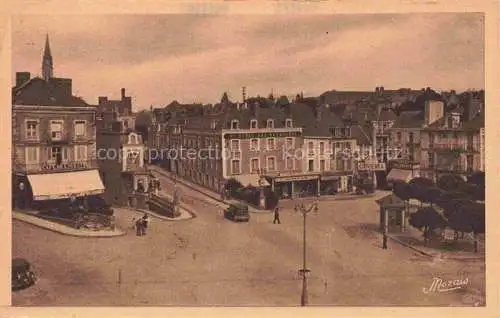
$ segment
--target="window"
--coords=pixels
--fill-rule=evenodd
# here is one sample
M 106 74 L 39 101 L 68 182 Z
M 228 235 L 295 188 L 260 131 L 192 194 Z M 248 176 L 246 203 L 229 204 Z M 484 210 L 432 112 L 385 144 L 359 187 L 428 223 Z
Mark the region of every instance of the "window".
M 310 172 L 314 171 L 314 160 L 309 160 L 308 163 L 308 171 Z
M 285 124 L 286 128 L 291 128 L 293 127 L 292 123 L 292 119 L 286 119 Z
M 27 147 L 26 150 L 26 162 L 29 163 L 38 163 L 39 159 L 39 149 L 36 147 Z
M 409 134 L 409 142 L 412 143 L 414 142 L 414 134 L 415 133 L 411 132 Z
M 275 157 L 268 157 L 267 160 L 267 170 L 270 171 L 274 171 L 276 170 L 276 166 Z
M 51 147 L 50 150 L 50 160 L 54 161 L 57 163 L 61 163 L 62 159 L 62 156 L 61 147 L 57 146 L 55 147 Z
M 343 171 L 344 169 L 344 160 L 341 158 L 337 158 L 336 161 L 336 170 L 339 171 Z
M 240 174 L 241 172 L 240 160 L 232 160 L 231 171 L 232 174 Z
M 253 151 L 259 151 L 259 139 L 251 139 L 250 144 L 250 150 Z
M 346 160 L 345 163 L 346 171 L 351 171 L 352 169 L 352 161 L 350 160 Z
M 139 152 L 134 150 L 130 150 L 128 151 L 127 152 L 127 163 L 132 164 L 139 164 Z
M 396 136 L 396 140 L 399 144 L 401 141 L 402 137 L 401 136 L 401 132 L 397 132 Z
M 273 138 L 268 138 L 267 141 L 267 150 L 274 150 L 275 148 L 275 139 Z
M 274 120 L 270 119 L 268 119 L 267 122 L 266 128 L 274 128 Z
M 286 169 L 289 170 L 293 170 L 294 166 L 293 157 L 286 157 L 285 159 L 286 163 L 285 161 Z
M 325 146 L 324 148 L 324 142 L 320 142 L 319 145 L 320 150 L 319 148 L 320 155 L 324 155 L 325 149 L 324 150 Z
M 345 130 L 345 135 L 343 136 L 347 137 L 350 137 L 351 135 L 351 127 L 346 127 Z
M 235 129 L 233 130 L 239 129 L 239 121 L 237 120 L 232 120 L 231 125 L 231 129 Z
M 250 125 L 251 129 L 255 129 L 259 127 L 258 126 L 257 124 L 258 124 L 257 120 L 254 119 L 250 121 Z
M 252 158 L 251 161 L 251 173 L 259 173 L 257 172 L 261 169 L 260 168 L 259 158 Z
M 84 137 L 86 134 L 85 128 L 86 122 L 82 120 L 77 120 L 79 121 L 75 121 L 74 128 L 75 132 L 75 136 L 78 137 Z
M 86 160 L 87 155 L 86 154 L 86 146 L 81 146 L 75 146 L 75 160 Z
M 236 139 L 235 140 L 231 140 L 231 150 L 234 151 L 239 151 L 240 149 L 240 140 Z
M 61 140 L 62 136 L 63 126 L 63 122 L 61 121 L 51 121 L 50 127 L 51 131 L 51 138 L 54 140 Z
M 336 137 L 340 137 L 341 135 L 341 129 L 337 127 L 335 128 L 334 129 L 334 136 Z
M 69 153 L 70 149 L 69 147 L 65 147 L 63 148 L 62 149 L 62 160 L 66 162 L 67 161 L 69 161 L 69 157 L 70 157 Z
M 309 141 L 308 144 L 308 154 L 310 155 L 314 155 L 314 143 L 311 141 Z
M 30 120 L 26 122 L 26 139 L 31 140 L 37 140 L 38 138 L 38 122 L 33 120 L 33 121 Z
M 215 129 L 217 125 L 217 121 L 216 120 L 212 120 L 211 125 L 211 129 Z
M 130 143 L 133 144 L 137 144 L 137 136 L 135 134 L 131 134 L 130 137 Z
M 320 160 L 320 170 L 321 172 L 325 171 L 325 160 Z
M 293 137 L 289 137 L 287 138 L 286 139 L 286 149 L 293 149 L 294 147 L 294 139 Z

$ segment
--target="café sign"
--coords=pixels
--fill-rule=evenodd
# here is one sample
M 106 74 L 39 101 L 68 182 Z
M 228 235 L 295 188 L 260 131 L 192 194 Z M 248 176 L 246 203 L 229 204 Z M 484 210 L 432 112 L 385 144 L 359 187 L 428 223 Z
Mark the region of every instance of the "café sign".
M 366 163 L 360 162 L 362 163 L 358 163 L 358 170 L 362 170 L 379 171 L 385 171 L 386 169 L 385 163 Z

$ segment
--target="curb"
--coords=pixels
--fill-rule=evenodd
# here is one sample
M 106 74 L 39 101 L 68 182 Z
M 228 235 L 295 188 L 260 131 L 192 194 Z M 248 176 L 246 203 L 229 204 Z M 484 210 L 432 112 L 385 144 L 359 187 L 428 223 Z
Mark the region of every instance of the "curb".
M 409 244 L 405 243 L 398 239 L 390 235 L 387 235 L 387 237 L 399 244 L 411 249 L 423 255 L 434 258 L 435 256 L 435 255 L 428 253 Z
M 126 209 L 132 211 L 141 213 L 145 213 L 154 217 L 165 221 L 174 222 L 185 221 L 190 220 L 197 217 L 197 214 L 190 210 L 185 208 L 186 207 L 181 207 L 181 210 L 182 209 L 190 215 L 190 217 L 181 219 L 171 218 L 167 217 L 149 210 L 141 209 L 137 209 L 128 207 L 124 207 L 121 209 Z
M 95 238 L 112 238 L 126 235 L 126 231 L 119 230 L 115 232 L 108 231 L 107 230 L 108 234 L 103 234 L 103 232 L 93 231 L 85 231 L 80 230 L 82 233 L 74 232 L 79 230 L 66 231 L 61 229 L 57 229 L 41 224 L 30 219 L 31 217 L 36 218 L 32 216 L 26 215 L 18 215 L 22 212 L 16 212 L 12 211 L 12 218 L 19 221 L 41 228 L 60 234 L 70 236 L 76 237 Z M 49 222 L 48 220 L 44 222 Z M 61 227 L 64 225 L 60 225 Z

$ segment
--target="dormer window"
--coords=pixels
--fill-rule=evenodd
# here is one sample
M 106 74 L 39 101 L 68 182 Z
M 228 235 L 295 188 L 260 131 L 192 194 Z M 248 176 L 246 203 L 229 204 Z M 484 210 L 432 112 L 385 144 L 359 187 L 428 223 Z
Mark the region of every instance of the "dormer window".
M 232 120 L 231 123 L 231 129 L 235 129 L 233 130 L 239 129 L 239 121 L 237 120 Z
M 250 128 L 253 129 L 257 129 L 258 127 L 258 123 L 256 119 L 252 119 L 250 122 Z
M 266 128 L 274 128 L 274 120 L 272 119 L 268 119 L 267 121 Z
M 293 124 L 292 119 L 286 119 L 285 123 L 285 127 L 288 128 L 292 128 L 293 126 Z
M 211 129 L 215 129 L 217 125 L 217 121 L 216 120 L 212 120 L 211 125 Z

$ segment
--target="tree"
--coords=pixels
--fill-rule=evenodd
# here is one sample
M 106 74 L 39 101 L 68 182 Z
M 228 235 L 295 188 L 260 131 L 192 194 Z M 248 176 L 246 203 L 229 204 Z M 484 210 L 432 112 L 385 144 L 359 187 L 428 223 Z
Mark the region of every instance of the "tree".
M 409 184 L 412 185 L 416 185 L 429 188 L 432 187 L 434 187 L 436 185 L 433 180 L 427 178 L 421 177 L 417 177 L 410 180 Z
M 461 177 L 457 175 L 450 174 L 448 175 L 444 175 L 439 178 L 437 184 L 437 186 L 443 190 L 448 191 L 455 191 L 459 189 L 462 184 L 465 184 L 465 182 Z
M 484 188 L 485 186 L 485 172 L 479 171 L 480 172 L 475 172 L 470 176 L 467 178 L 467 182 Z
M 411 190 L 412 190 L 410 185 L 404 182 L 399 181 L 394 184 L 393 191 L 394 194 L 405 202 L 405 212 L 409 211 L 408 210 L 409 205 L 409 201 L 412 197 L 411 194 L 412 196 Z
M 409 224 L 418 229 L 423 231 L 424 241 L 424 246 L 427 246 L 427 242 L 429 237 L 429 234 L 435 229 L 444 227 L 446 224 L 446 220 L 432 207 L 423 207 L 416 212 L 411 215 L 409 220 Z
M 439 202 L 440 198 L 443 193 L 443 191 L 437 187 L 434 187 L 436 186 L 425 189 L 424 192 L 425 202 L 429 202 L 431 205 L 431 207 L 438 202 Z
M 474 252 L 477 252 L 478 250 L 477 234 L 485 232 L 485 205 L 480 203 L 472 202 L 470 204 L 458 206 L 458 208 L 449 216 L 448 221 L 449 226 L 453 229 L 457 231 L 469 233 L 473 232 L 474 238 Z
M 471 183 L 467 183 L 463 182 L 459 187 L 458 191 L 470 197 L 475 200 L 480 201 L 484 201 L 485 197 L 485 188 Z
M 238 194 L 239 190 L 243 188 L 243 186 L 240 182 L 235 179 L 229 179 L 226 183 L 224 189 L 230 193 L 231 197 L 236 197 Z

